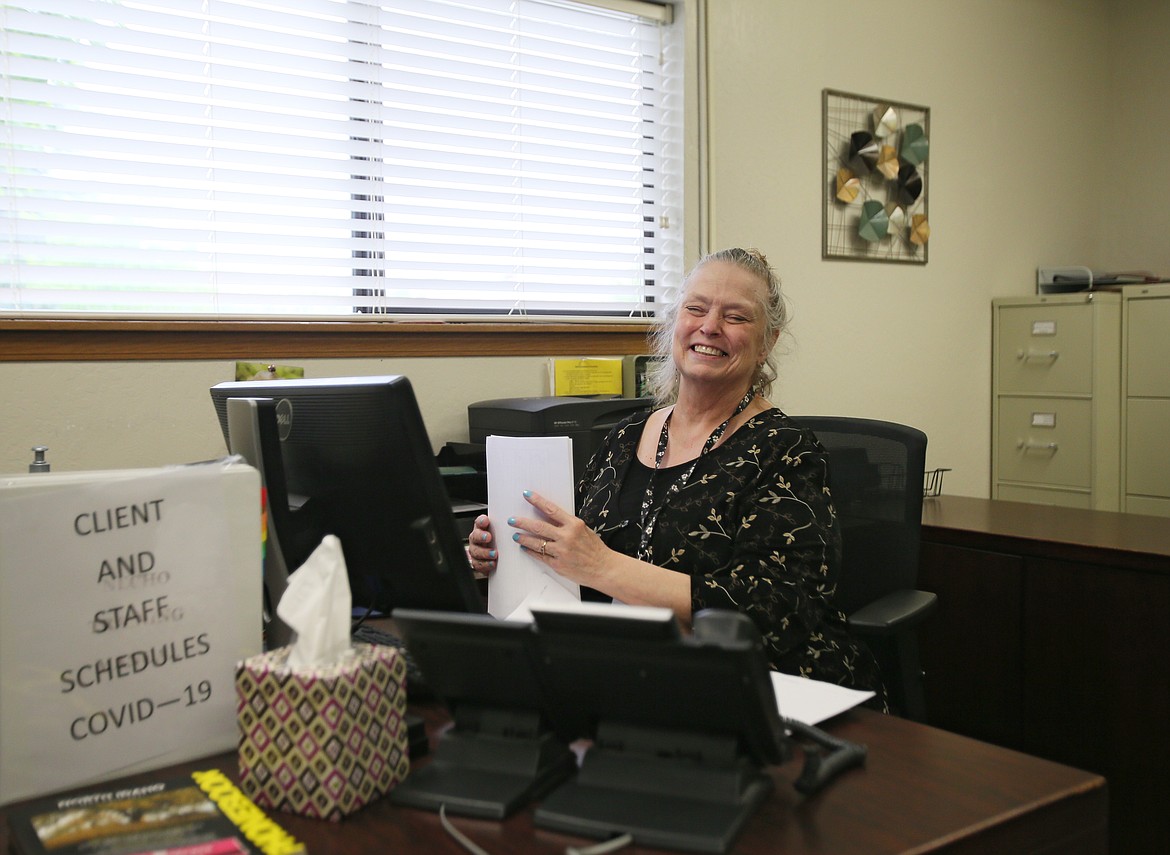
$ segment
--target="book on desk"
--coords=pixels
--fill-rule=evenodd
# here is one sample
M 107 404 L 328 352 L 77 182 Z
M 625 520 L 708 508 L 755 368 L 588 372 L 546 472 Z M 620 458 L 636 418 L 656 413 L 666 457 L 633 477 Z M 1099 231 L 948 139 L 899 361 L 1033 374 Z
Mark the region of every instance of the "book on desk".
M 248 799 L 225 774 L 214 768 L 179 777 L 170 777 L 134 786 L 120 786 L 37 800 L 8 811 L 11 846 L 20 855 L 100 853 L 104 855 L 122 855 L 200 852 L 216 855 L 301 855 L 308 849 Z

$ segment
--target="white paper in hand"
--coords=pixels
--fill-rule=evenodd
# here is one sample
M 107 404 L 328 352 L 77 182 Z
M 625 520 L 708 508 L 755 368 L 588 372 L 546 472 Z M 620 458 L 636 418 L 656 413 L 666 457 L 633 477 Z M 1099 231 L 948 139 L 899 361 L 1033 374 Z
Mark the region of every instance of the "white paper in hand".
M 513 437 L 492 435 L 487 438 L 488 514 L 492 521 L 497 553 L 497 567 L 489 578 L 488 612 L 497 618 L 508 619 L 533 598 L 555 602 L 580 600 L 580 586 L 559 575 L 535 556 L 527 553 L 512 539 L 513 530 L 505 523 L 509 517 L 540 518 L 540 512 L 522 497 L 527 489 L 551 500 L 569 513 L 574 513 L 575 493 L 573 479 L 572 440 L 568 437 Z
M 327 535 L 304 563 L 289 576 L 287 587 L 277 606 L 277 615 L 297 633 L 289 654 L 288 663 L 292 670 L 319 668 L 333 664 L 351 651 L 350 634 L 352 599 L 344 557 L 339 539 L 333 535 Z

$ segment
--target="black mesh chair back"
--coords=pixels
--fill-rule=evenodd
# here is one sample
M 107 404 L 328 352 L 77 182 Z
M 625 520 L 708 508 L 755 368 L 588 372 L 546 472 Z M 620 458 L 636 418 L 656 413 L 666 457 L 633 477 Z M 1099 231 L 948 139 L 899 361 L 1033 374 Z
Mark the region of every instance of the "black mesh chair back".
M 842 562 L 836 579 L 835 604 L 848 616 L 851 629 L 869 645 L 879 659 L 895 711 L 918 720 L 925 716 L 915 627 L 936 606 L 935 594 L 915 590 L 918 574 L 927 435 L 908 425 L 870 419 L 833 416 L 800 416 L 793 421 L 812 430 L 829 453 L 830 486 L 842 533 Z
M 837 584 L 837 604 L 848 614 L 890 592 L 914 587 L 917 581 L 927 437 L 922 431 L 905 425 L 868 419 L 824 416 L 800 418 L 796 421 L 811 429 L 830 454 L 830 488 L 842 528 L 843 540 L 843 559 Z

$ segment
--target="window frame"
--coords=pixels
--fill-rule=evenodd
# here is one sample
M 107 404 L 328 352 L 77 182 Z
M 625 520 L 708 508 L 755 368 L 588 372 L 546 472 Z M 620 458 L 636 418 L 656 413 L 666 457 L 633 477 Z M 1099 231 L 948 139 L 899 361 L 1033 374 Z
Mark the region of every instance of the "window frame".
M 652 323 L 584 323 L 345 322 L 321 322 L 118 320 L 0 319 L 0 362 L 60 362 L 240 359 L 263 353 L 264 358 L 336 358 L 621 355 L 646 353 Z

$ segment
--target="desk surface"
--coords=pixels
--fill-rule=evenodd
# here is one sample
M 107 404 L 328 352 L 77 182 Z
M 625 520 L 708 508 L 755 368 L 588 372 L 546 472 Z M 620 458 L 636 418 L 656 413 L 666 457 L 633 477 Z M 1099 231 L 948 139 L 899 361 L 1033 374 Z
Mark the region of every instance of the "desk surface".
M 869 745 L 867 767 L 847 772 L 820 795 L 804 800 L 792 787 L 803 759 L 798 750 L 796 758 L 772 770 L 776 789 L 744 829 L 733 850 L 742 853 L 818 853 L 870 855 L 908 852 L 987 853 L 1104 853 L 1106 849 L 1106 785 L 1099 776 L 900 719 L 858 709 L 837 718 L 825 728 L 840 737 Z M 460 848 L 441 827 L 436 813 L 397 807 L 382 799 L 336 824 L 280 813 L 272 814 L 315 855 L 407 851 L 460 852 Z M 500 822 L 452 816 L 455 825 L 489 853 L 562 852 L 566 846 L 595 843 L 534 827 L 530 808 Z M 177 767 L 173 771 L 216 767 L 235 777 L 236 754 L 227 753 Z M 0 854 L 9 851 L 6 822 L 0 830 Z M 424 710 L 430 723 L 441 721 L 442 710 Z M 621 852 L 648 853 L 662 851 L 631 846 Z M 140 775 L 128 780 L 144 780 L 155 776 Z
M 1116 565 L 1170 574 L 1170 518 L 997 500 L 943 495 L 924 500 L 922 522 L 924 530 L 931 540 L 995 550 L 997 540 L 1010 544 L 1009 551 L 1092 560 L 1096 556 Z

